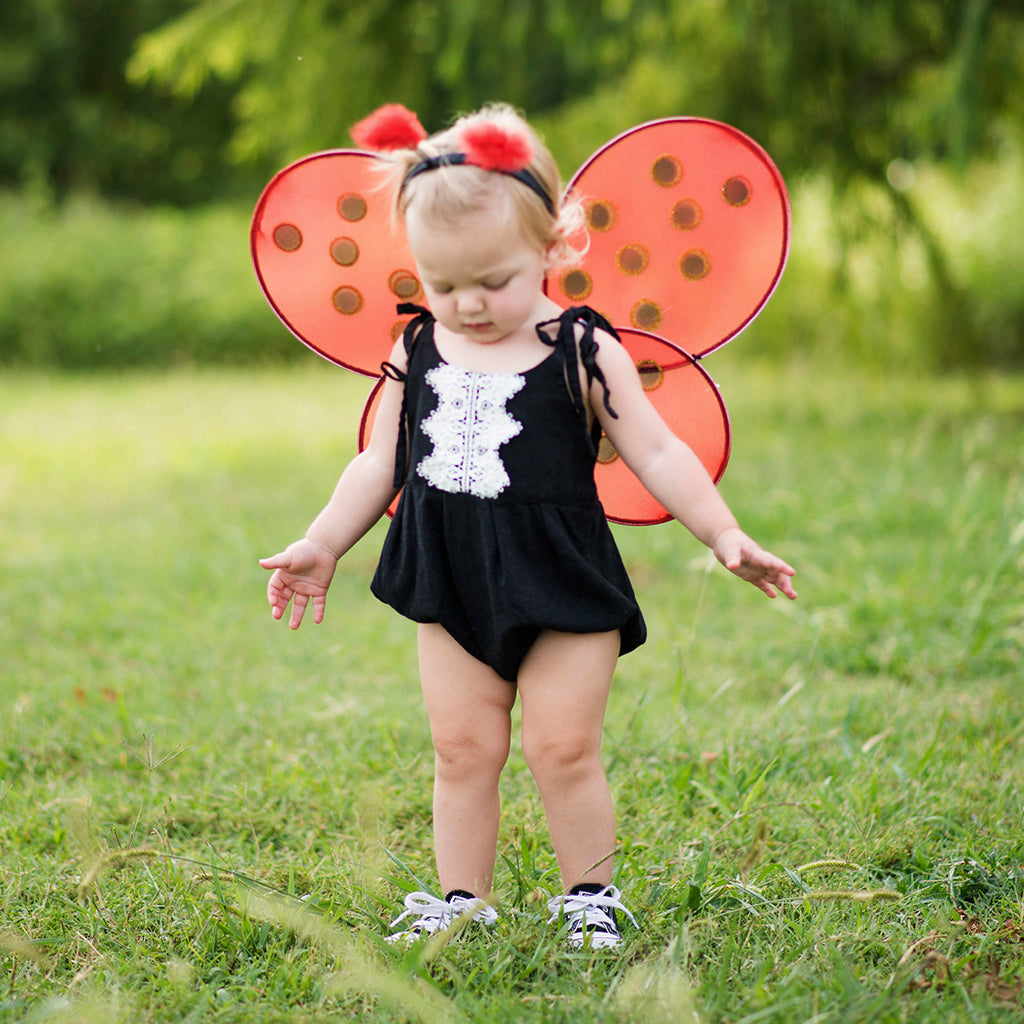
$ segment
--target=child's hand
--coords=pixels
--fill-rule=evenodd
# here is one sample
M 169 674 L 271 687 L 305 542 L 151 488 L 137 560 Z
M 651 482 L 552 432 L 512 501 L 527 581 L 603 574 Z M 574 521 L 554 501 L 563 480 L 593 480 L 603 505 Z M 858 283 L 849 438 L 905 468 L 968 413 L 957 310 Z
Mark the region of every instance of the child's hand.
M 271 557 L 260 559 L 259 563 L 263 568 L 274 571 L 268 584 L 267 593 L 274 619 L 281 619 L 289 602 L 293 600 L 289 625 L 293 629 L 299 628 L 308 604 L 312 599 L 314 623 L 319 624 L 324 618 L 326 594 L 334 575 L 337 559 L 331 552 L 310 540 L 304 539 L 292 544 L 283 552 Z
M 791 600 L 796 599 L 797 594 L 792 585 L 791 578 L 795 573 L 794 569 L 782 560 L 765 550 L 738 528 L 731 528 L 724 531 L 715 538 L 711 548 L 719 561 L 734 574 L 751 583 L 772 599 L 776 596 L 776 588 Z

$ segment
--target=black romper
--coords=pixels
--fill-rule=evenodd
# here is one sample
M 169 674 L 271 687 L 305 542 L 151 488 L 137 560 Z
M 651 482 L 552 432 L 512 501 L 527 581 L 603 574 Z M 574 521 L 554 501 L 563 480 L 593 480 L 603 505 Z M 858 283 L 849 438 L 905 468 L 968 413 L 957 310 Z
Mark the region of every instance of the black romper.
M 593 476 L 600 426 L 588 430 L 579 381 L 575 324 L 584 327 L 578 348 L 589 380 L 605 381 L 595 361 L 594 326 L 612 331 L 602 317 L 585 307 L 573 308 L 536 330 L 553 351 L 541 363 L 522 373 L 479 373 L 445 363 L 435 347 L 433 316 L 418 307 L 399 307 L 420 314 L 405 330 L 405 345 L 409 358 L 405 389 L 395 480 L 405 484 L 370 587 L 375 596 L 415 622 L 440 623 L 464 649 L 512 683 L 527 652 L 543 629 L 580 633 L 620 630 L 622 655 L 644 643 L 647 629 L 597 495 Z

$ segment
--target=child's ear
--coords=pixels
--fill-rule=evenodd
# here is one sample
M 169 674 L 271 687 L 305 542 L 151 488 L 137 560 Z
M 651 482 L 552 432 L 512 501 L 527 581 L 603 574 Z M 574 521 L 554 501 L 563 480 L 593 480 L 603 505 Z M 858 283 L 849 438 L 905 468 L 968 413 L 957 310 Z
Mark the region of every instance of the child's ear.
M 543 262 L 543 269 L 548 272 L 556 265 L 558 256 L 558 249 L 559 247 L 557 242 L 550 242 L 544 251 Z

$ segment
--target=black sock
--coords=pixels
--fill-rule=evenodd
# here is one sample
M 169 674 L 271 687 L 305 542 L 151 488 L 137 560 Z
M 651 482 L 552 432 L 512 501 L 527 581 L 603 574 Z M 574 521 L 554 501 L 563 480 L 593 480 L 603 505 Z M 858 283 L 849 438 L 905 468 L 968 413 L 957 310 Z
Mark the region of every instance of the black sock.
M 453 889 L 444 896 L 445 902 L 451 903 L 454 897 L 461 897 L 470 900 L 478 899 L 473 893 L 460 889 Z
M 595 895 L 604 891 L 607 886 L 594 883 L 582 883 L 572 886 L 569 891 L 569 895 Z

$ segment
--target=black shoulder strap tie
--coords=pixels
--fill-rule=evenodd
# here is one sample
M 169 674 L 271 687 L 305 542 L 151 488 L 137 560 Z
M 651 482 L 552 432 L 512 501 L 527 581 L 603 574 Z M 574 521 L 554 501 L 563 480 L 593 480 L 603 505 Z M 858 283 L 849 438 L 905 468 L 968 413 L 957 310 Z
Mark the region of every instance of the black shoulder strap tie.
M 594 337 L 595 329 L 600 329 L 620 341 L 618 334 L 609 322 L 600 314 L 588 307 L 577 307 L 571 311 L 579 314 L 575 319 L 583 324 L 584 331 L 579 341 L 579 351 L 589 380 L 596 380 L 601 384 L 603 391 L 603 403 L 606 410 L 612 418 L 618 419 L 618 415 L 610 405 L 610 391 L 603 373 L 595 360 L 600 346 Z
M 408 322 L 403 330 L 403 340 L 407 356 L 411 356 L 413 345 L 417 336 L 424 325 L 432 319 L 432 315 L 428 309 L 414 303 L 399 303 L 396 308 L 398 315 L 413 315 L 414 319 Z
M 610 404 L 610 391 L 603 373 L 595 359 L 600 346 L 594 337 L 595 329 L 601 329 L 620 341 L 617 332 L 603 316 L 588 306 L 567 308 L 557 319 L 538 324 L 536 329 L 539 337 L 544 343 L 552 347 L 557 347 L 564 337 L 563 354 L 565 359 L 566 383 L 575 408 L 582 421 L 586 423 L 586 407 L 575 367 L 577 350 L 589 381 L 597 380 L 603 388 L 603 403 L 608 413 L 615 419 L 619 417 Z M 577 344 L 575 328 L 576 323 L 583 325 L 583 333 Z M 557 323 L 558 331 L 553 335 L 546 329 Z
M 398 304 L 396 308 L 399 315 L 405 315 L 416 314 L 420 316 L 427 315 L 431 315 L 429 310 L 425 307 L 412 302 L 404 302 Z
M 397 443 L 393 484 L 396 488 L 404 485 L 407 476 L 408 442 L 408 416 L 406 391 L 403 387 L 403 394 Z M 412 303 L 399 303 L 396 309 L 399 315 L 414 315 L 414 319 L 407 324 L 403 331 L 403 342 L 408 359 L 411 361 L 414 344 L 423 326 L 432 319 L 432 315 L 427 308 Z M 391 363 L 387 361 L 381 363 L 382 374 L 390 379 L 404 384 L 408 378 L 408 373 L 404 373 Z

